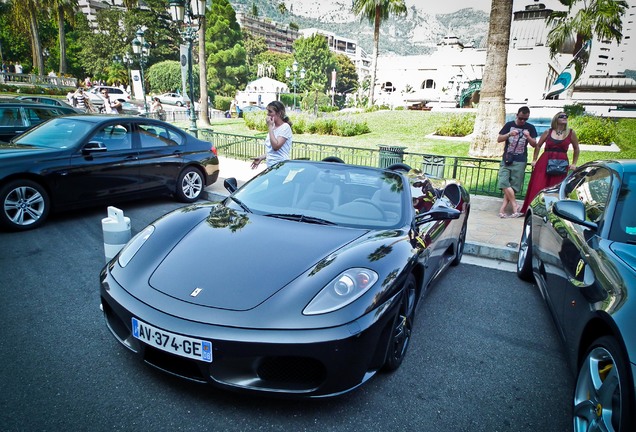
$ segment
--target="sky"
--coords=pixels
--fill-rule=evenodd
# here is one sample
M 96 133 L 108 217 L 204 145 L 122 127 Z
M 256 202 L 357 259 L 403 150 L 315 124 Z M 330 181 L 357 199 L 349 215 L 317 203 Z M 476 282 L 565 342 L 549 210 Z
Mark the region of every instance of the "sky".
M 408 8 L 413 5 L 417 5 L 422 10 L 432 15 L 450 13 L 465 8 L 472 8 L 489 12 L 491 7 L 491 0 L 404 0 Z

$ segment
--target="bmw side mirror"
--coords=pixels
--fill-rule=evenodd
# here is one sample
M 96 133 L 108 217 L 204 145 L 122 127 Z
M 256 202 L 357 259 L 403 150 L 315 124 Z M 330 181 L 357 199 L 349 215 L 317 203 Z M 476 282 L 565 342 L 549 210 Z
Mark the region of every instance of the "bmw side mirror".
M 100 152 L 106 152 L 107 150 L 106 146 L 102 143 L 97 141 L 89 141 L 82 149 L 82 153 L 84 154 L 88 154 Z

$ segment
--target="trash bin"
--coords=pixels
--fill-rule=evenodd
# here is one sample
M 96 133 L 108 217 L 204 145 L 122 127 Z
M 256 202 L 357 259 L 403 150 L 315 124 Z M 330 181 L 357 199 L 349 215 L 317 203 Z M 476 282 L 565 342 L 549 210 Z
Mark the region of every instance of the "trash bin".
M 405 151 L 406 147 L 394 146 L 389 146 L 379 145 L 379 168 L 386 168 L 394 164 L 403 163 L 404 149 Z
M 431 176 L 436 177 L 444 178 L 445 158 L 444 156 L 425 155 L 423 157 L 422 168 L 422 172 Z

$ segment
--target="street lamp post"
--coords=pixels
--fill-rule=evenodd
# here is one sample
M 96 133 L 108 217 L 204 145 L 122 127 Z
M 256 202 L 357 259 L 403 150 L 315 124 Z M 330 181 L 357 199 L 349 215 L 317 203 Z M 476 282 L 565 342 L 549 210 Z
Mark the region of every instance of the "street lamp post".
M 304 68 L 301 68 L 299 75 L 298 73 L 298 64 L 295 60 L 292 65 L 292 70 L 288 67 L 286 68 L 285 73 L 286 78 L 288 79 L 291 77 L 293 78 L 292 82 L 293 90 L 293 109 L 297 108 L 296 107 L 296 98 L 297 78 L 299 77 L 301 80 L 305 78 L 305 74 L 306 72 Z
M 148 107 L 147 103 L 145 90 L 144 71 L 144 65 L 146 62 L 149 55 L 150 47 L 149 43 L 145 41 L 144 35 L 144 31 L 140 28 L 136 33 L 136 38 L 132 40 L 132 45 L 133 53 L 139 56 L 139 60 L 141 80 L 143 102 L 146 115 L 148 114 Z
M 188 78 L 190 90 L 189 98 L 190 100 L 190 132 L 197 137 L 197 118 L 194 103 L 194 85 L 193 72 L 192 49 L 193 43 L 196 38 L 200 23 L 199 18 L 204 16 L 206 7 L 206 0 L 169 0 L 169 5 L 171 17 L 174 22 L 182 25 L 181 34 L 183 38 L 187 43 L 188 49 L 188 57 L 187 61 L 188 69 Z M 205 59 L 200 60 L 205 62 Z

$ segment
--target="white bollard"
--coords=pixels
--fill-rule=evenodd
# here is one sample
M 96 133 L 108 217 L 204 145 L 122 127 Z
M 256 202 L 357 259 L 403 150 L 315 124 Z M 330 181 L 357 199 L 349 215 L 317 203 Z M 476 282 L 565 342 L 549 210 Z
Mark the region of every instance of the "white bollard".
M 104 241 L 104 249 L 106 260 L 106 262 L 110 261 L 125 245 L 131 238 L 131 227 L 130 218 L 124 216 L 123 211 L 115 207 L 109 206 L 108 209 L 108 217 L 102 219 L 102 226 Z

